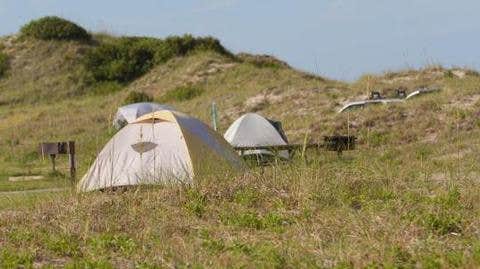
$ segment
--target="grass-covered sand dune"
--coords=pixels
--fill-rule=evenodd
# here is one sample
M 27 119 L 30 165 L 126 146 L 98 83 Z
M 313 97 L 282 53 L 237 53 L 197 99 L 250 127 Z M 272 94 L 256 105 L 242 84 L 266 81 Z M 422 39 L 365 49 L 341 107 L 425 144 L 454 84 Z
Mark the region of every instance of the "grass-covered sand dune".
M 462 68 L 446 69 L 438 66 L 365 76 L 352 83 L 331 80 L 301 72 L 272 57 L 243 54 L 233 55 L 215 39 L 186 36 L 161 39 L 115 37 L 103 34 L 92 34 L 69 24 L 57 18 L 46 18 L 25 26 L 17 35 L 0 38 L 0 192 L 0 267 L 136 268 L 207 267 L 286 268 L 475 268 L 480 266 L 479 195 L 479 152 L 480 77 L 477 72 Z M 10 191 L 72 186 L 62 173 L 67 174 L 65 157 L 58 160 L 60 174 L 51 174 L 49 161 L 40 159 L 37 152 L 38 143 L 43 141 L 74 140 L 78 143 L 78 173 L 82 176 L 97 153 L 114 133 L 110 123 L 117 107 L 126 102 L 146 99 L 167 103 L 208 123 L 211 103 L 215 102 L 219 109 L 221 133 L 241 114 L 253 111 L 282 121 L 287 134 L 292 142 L 321 141 L 323 135 L 346 134 L 356 135 L 360 141 L 357 149 L 340 157 L 328 152 L 309 153 L 307 160 L 297 159 L 288 164 L 252 171 L 236 178 L 197 178 L 193 186 L 153 186 L 112 193 L 77 194 L 73 191 L 5 194 Z M 405 88 L 410 92 L 421 86 L 442 88 L 438 93 L 418 97 L 401 104 L 370 107 L 341 114 L 336 113 L 345 102 L 365 98 L 373 89 L 393 97 L 396 88 Z M 44 181 L 8 182 L 10 175 L 45 175 Z

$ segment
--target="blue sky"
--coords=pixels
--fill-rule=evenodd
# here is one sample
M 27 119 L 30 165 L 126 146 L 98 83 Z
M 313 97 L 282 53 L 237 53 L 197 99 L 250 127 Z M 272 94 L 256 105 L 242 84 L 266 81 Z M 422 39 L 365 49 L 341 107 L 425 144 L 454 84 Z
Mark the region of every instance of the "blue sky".
M 476 14 L 480 9 L 480 0 L 459 0 L 455 1 L 439 0 L 289 0 L 178 0 L 139 0 L 135 1 L 113 0 L 0 0 L 0 35 L 15 33 L 25 23 L 34 18 L 46 15 L 58 15 L 72 20 L 93 31 L 105 31 L 119 35 L 144 35 L 162 37 L 175 34 L 211 35 L 220 39 L 224 45 L 235 52 L 246 52 L 271 54 L 282 59 L 297 68 L 333 78 L 353 80 L 365 73 L 374 73 L 411 67 L 419 67 L 429 64 L 442 64 L 446 66 L 462 66 L 480 69 L 480 17 Z

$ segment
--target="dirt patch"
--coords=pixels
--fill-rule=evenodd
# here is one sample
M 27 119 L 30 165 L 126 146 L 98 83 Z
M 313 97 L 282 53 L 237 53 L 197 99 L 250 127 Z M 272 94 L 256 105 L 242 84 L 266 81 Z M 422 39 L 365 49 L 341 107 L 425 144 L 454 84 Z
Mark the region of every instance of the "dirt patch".
M 235 67 L 238 64 L 234 63 L 227 63 L 213 62 L 209 62 L 208 65 L 200 70 L 194 70 L 190 71 L 187 75 L 183 77 L 185 82 L 192 84 L 201 83 L 199 82 L 204 82 L 209 78 L 207 77 L 212 76 L 223 72 L 228 69 Z
M 471 150 L 469 149 L 464 149 L 459 151 L 446 154 L 443 155 L 438 157 L 432 158 L 435 160 L 447 160 L 460 159 L 464 158 L 467 154 L 471 152 Z
M 448 106 L 453 107 L 459 107 L 464 108 L 473 106 L 479 102 L 480 100 L 480 94 L 474 94 L 476 95 L 466 96 L 460 99 L 454 100 L 450 102 L 449 102 Z
M 462 70 L 452 70 L 452 74 L 461 79 L 463 79 L 467 75 L 466 71 Z
M 19 176 L 9 177 L 8 181 L 13 182 L 31 181 L 40 180 L 44 179 L 44 176 L 39 175 L 36 175 L 32 176 Z
M 251 97 L 246 100 L 244 104 L 244 105 L 247 109 L 247 110 L 255 112 L 263 109 L 270 104 L 273 104 L 281 102 L 286 96 L 286 94 L 282 93 L 283 92 L 277 89 L 268 89 L 270 90 L 266 90 L 259 94 Z
M 422 141 L 424 143 L 429 143 L 433 144 L 437 142 L 438 140 L 438 134 L 435 129 L 431 128 L 430 128 L 426 130 L 426 134 L 427 133 L 425 137 Z

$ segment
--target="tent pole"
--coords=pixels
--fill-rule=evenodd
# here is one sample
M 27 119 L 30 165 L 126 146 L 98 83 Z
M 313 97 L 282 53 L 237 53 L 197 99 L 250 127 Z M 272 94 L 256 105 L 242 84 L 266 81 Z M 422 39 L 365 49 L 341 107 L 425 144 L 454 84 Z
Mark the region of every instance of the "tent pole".
M 214 102 L 212 102 L 211 107 L 212 126 L 215 131 L 217 131 L 217 112 L 216 103 Z

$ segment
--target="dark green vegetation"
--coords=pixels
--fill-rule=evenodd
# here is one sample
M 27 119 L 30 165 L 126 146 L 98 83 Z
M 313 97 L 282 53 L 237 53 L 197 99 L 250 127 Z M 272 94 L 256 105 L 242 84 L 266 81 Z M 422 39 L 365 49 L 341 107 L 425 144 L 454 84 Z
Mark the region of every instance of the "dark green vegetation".
M 366 75 L 354 83 L 335 81 L 300 72 L 271 57 L 248 55 L 232 55 L 220 49 L 169 49 L 165 59 L 157 55 L 161 44 L 171 43 L 168 48 L 184 48 L 199 38 L 183 37 L 166 39 L 120 38 L 96 34 L 90 42 L 41 40 L 11 37 L 0 38 L 0 48 L 8 59 L 8 74 L 0 79 L 0 191 L 61 187 L 67 187 L 66 192 L 44 193 L 0 194 L 0 267 L 15 268 L 22 264 L 26 267 L 107 268 L 263 268 L 478 268 L 480 264 L 480 166 L 480 92 L 480 77 L 476 71 L 433 67 L 374 75 Z M 339 158 L 335 153 L 308 152 L 306 161 L 298 156 L 293 162 L 251 171 L 245 175 L 232 178 L 196 178 L 194 185 L 144 187 L 123 192 L 76 194 L 65 176 L 50 173 L 50 160 L 42 160 L 37 153 L 38 143 L 44 141 L 76 140 L 77 144 L 78 175 L 82 176 L 98 152 L 113 135 L 112 118 L 118 106 L 128 102 L 145 101 L 154 98 L 210 123 L 210 105 L 214 100 L 218 107 L 220 133 L 245 112 L 253 111 L 281 121 L 292 143 L 320 142 L 323 136 L 335 133 L 356 135 L 359 139 L 358 149 Z M 108 44 L 122 46 L 121 53 L 154 52 L 146 68 L 143 61 L 105 60 L 107 75 L 118 64 L 120 71 L 134 75 L 128 80 L 96 80 L 86 62 L 89 54 Z M 396 88 L 402 87 L 410 92 L 421 86 L 440 86 L 440 92 L 415 98 L 400 104 L 370 107 L 341 114 L 336 112 L 346 101 L 364 98 L 374 89 L 386 96 L 394 96 Z M 44 175 L 42 181 L 10 182 L 7 178 L 17 175 Z M 66 156 L 57 159 L 58 171 L 68 175 Z
M 0 51 L 0 78 L 5 75 L 5 74 L 7 70 L 9 65 L 8 60 L 8 56 Z
M 123 103 L 125 105 L 134 103 L 145 102 L 151 102 L 153 101 L 153 97 L 143 92 L 131 91 L 125 99 Z
M 113 40 L 109 42 L 103 43 L 88 52 L 85 58 L 85 67 L 92 75 L 96 81 L 116 81 L 124 83 L 132 80 L 144 74 L 154 66 L 158 64 L 164 63 L 174 57 L 183 56 L 193 52 L 206 51 L 212 51 L 224 55 L 232 55 L 215 39 L 210 37 L 202 38 L 196 38 L 190 35 L 186 35 L 181 37 L 171 37 L 164 39 L 159 39 L 140 37 L 125 37 Z
M 31 37 L 44 40 L 73 40 L 86 41 L 90 40 L 91 36 L 86 30 L 74 23 L 64 19 L 54 16 L 47 16 L 30 22 L 21 28 L 21 32 L 22 36 L 27 37 Z

